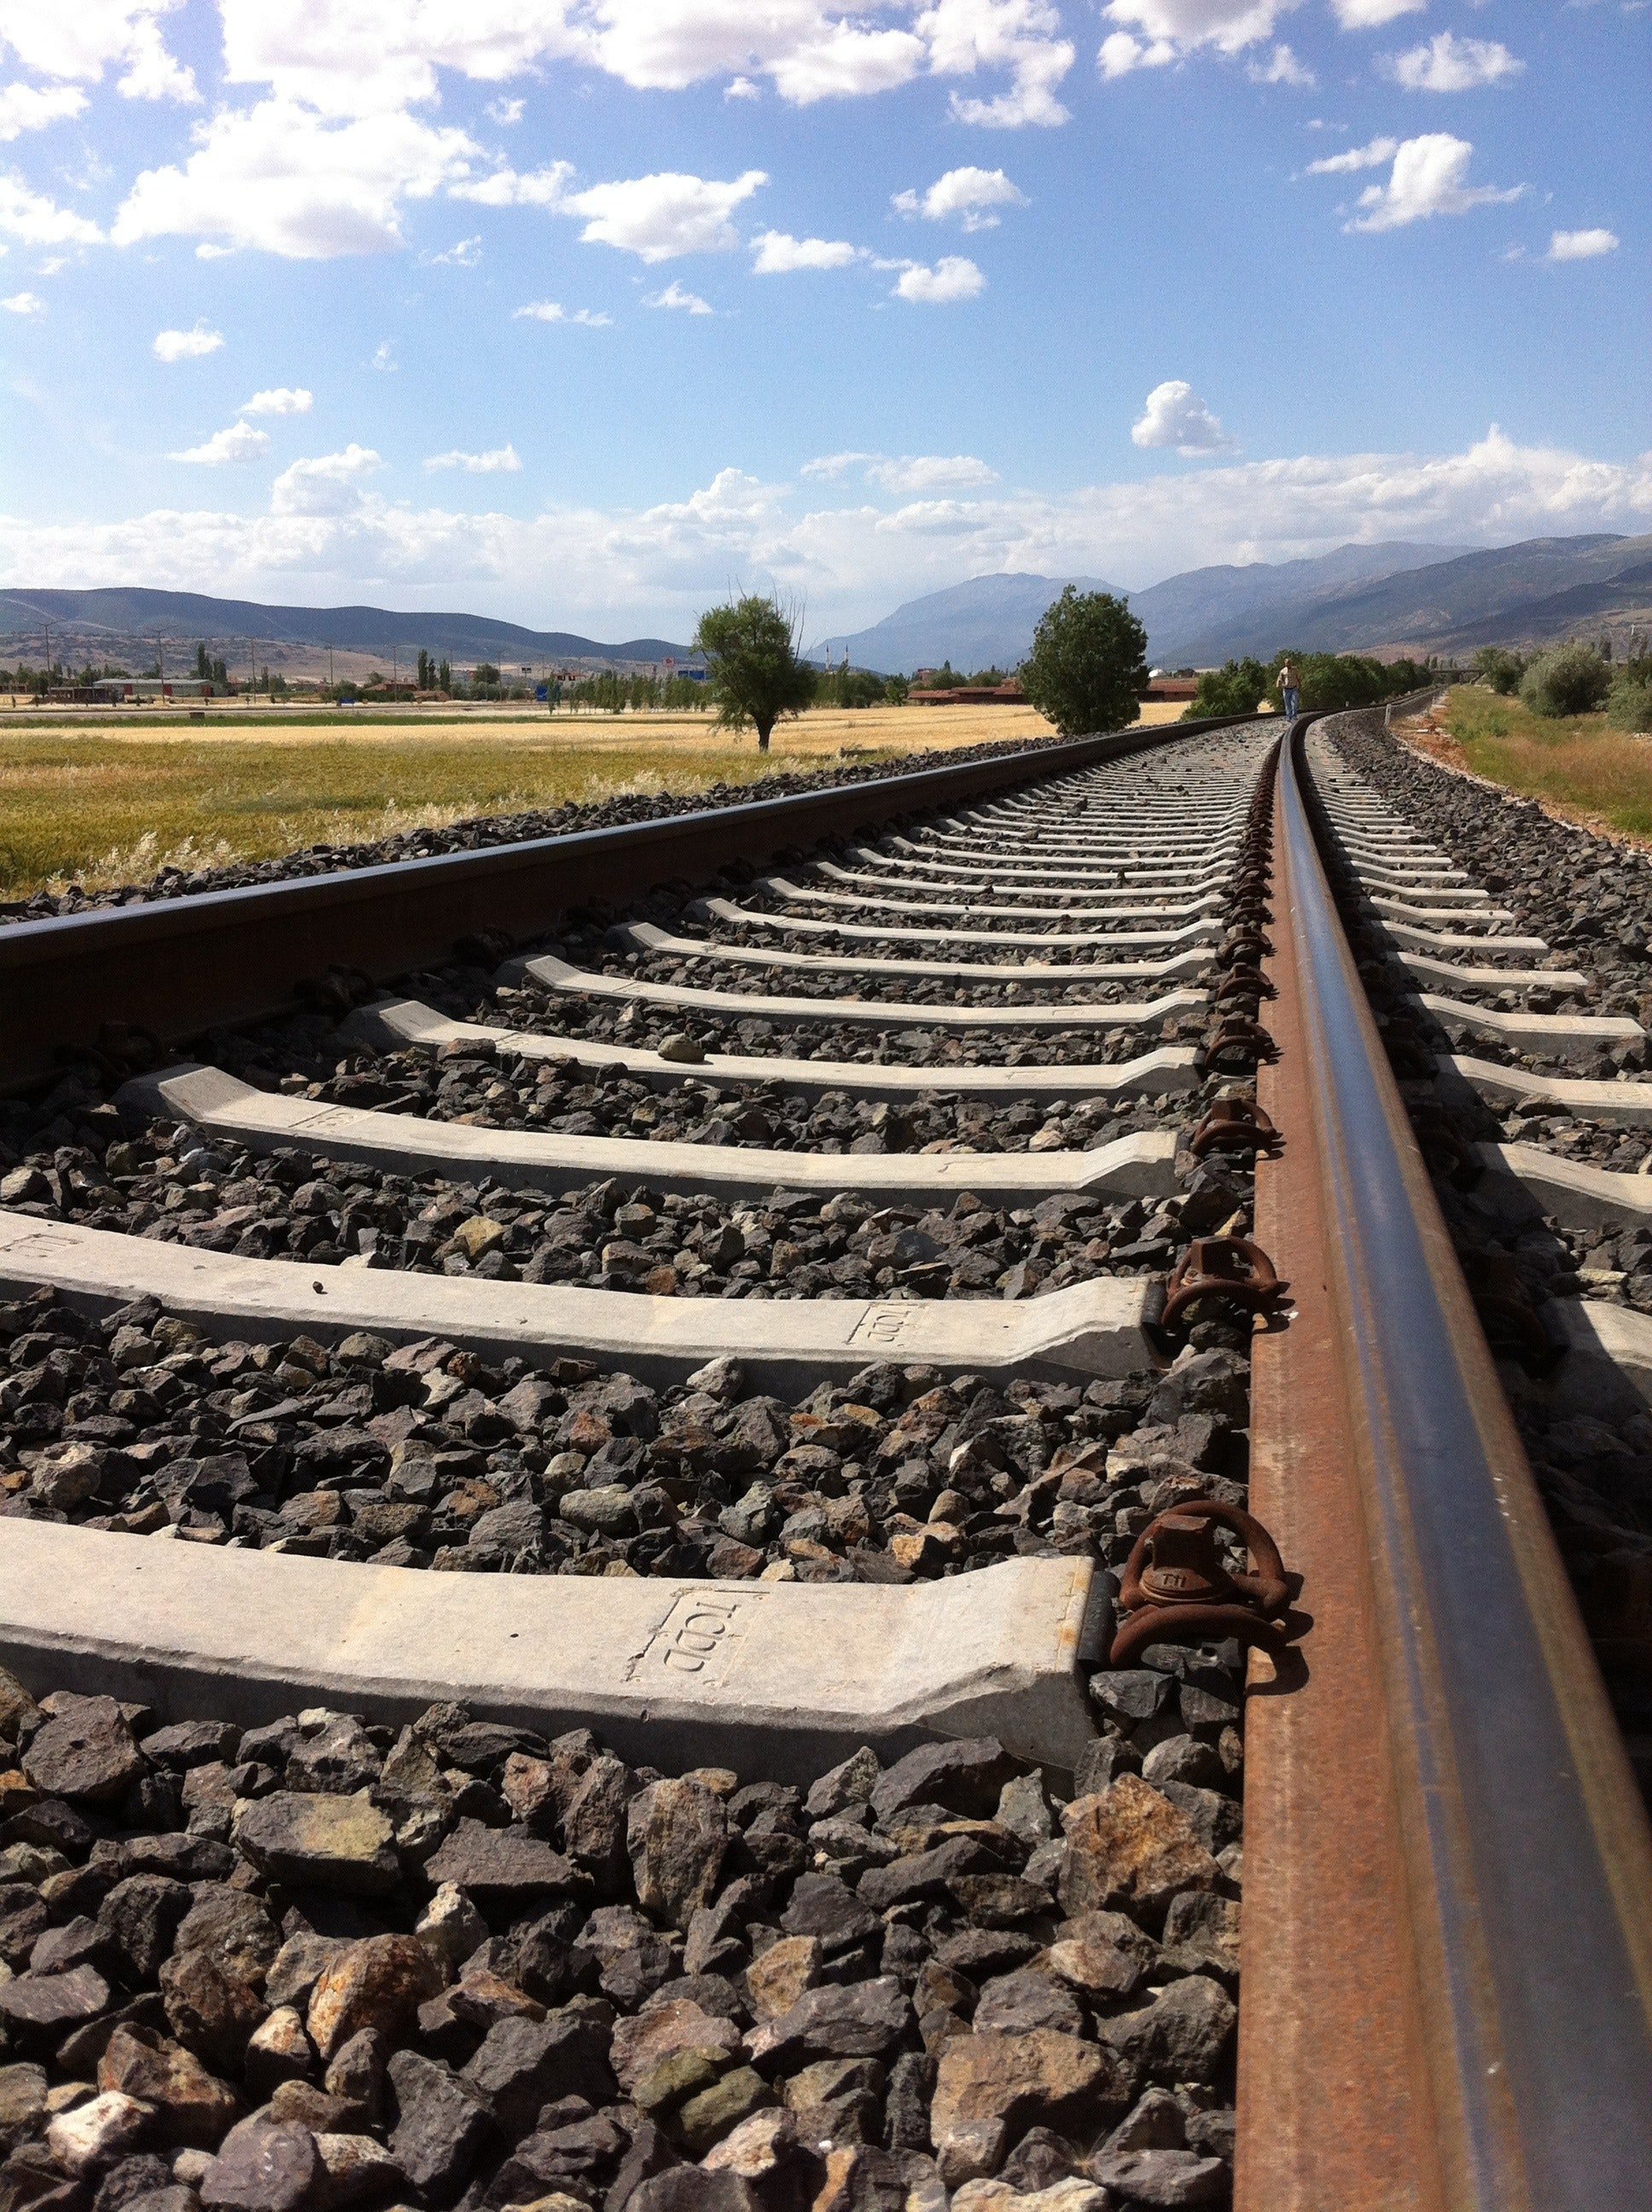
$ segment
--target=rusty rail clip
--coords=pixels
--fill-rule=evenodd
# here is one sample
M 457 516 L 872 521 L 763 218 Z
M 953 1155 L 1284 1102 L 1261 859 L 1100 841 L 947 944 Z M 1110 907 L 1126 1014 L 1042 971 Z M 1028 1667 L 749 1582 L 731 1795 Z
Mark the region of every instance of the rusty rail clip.
M 1241 1014 L 1230 1014 L 1222 1018 L 1207 1037 L 1202 1050 L 1202 1062 L 1206 1072 L 1240 1073 L 1259 1060 L 1275 1061 L 1279 1058 L 1278 1048 L 1270 1035 L 1252 1018 Z
M 1289 1282 L 1279 1278 L 1269 1256 L 1253 1241 L 1235 1237 L 1221 1236 L 1193 1239 L 1169 1277 L 1160 1326 L 1169 1331 L 1186 1310 L 1203 1298 L 1219 1299 L 1253 1314 L 1273 1311 L 1289 1292 Z
M 1243 1097 L 1224 1097 L 1214 1101 L 1189 1139 L 1188 1148 L 1193 1158 L 1201 1159 L 1211 1151 L 1257 1153 L 1277 1158 L 1285 1150 L 1285 1139 L 1262 1108 Z
M 1108 1655 L 1113 1668 L 1130 1666 L 1140 1651 L 1156 1643 L 1194 1644 L 1230 1638 L 1279 1656 L 1288 1640 L 1283 1620 L 1290 1601 L 1289 1581 L 1277 1545 L 1262 1524 L 1242 1509 L 1206 1498 L 1193 1498 L 1158 1516 L 1139 1534 L 1123 1572 L 1118 1605 L 1129 1616 L 1118 1628 Z M 1242 1538 L 1256 1566 L 1254 1572 L 1227 1567 L 1215 1539 L 1218 1524 Z
M 1278 994 L 1275 988 L 1253 963 L 1235 961 L 1214 996 L 1214 1003 L 1219 1006 L 1231 1000 L 1242 999 L 1273 1000 Z

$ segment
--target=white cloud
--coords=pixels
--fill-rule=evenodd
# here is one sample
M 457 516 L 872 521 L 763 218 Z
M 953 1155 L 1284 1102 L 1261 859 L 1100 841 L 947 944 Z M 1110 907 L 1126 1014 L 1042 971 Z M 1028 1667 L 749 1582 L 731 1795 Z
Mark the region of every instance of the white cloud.
M 270 447 L 269 434 L 240 421 L 218 431 L 201 445 L 170 454 L 168 458 L 175 461 L 210 467 L 249 462 L 261 457 Z
M 1355 30 L 1381 27 L 1405 15 L 1424 11 L 1428 0 L 1332 0 L 1335 14 L 1342 28 Z
M 0 234 L 14 237 L 27 246 L 100 243 L 103 234 L 95 224 L 29 189 L 15 177 L 0 176 Z
M 470 474 L 481 475 L 521 472 L 524 465 L 508 441 L 505 446 L 480 453 L 470 453 L 457 449 L 426 459 L 422 465 L 427 472 L 458 470 Z
M 765 172 L 753 169 L 732 180 L 710 180 L 690 174 L 668 172 L 598 185 L 567 198 L 568 211 L 586 218 L 581 237 L 584 241 L 603 243 L 635 254 L 648 264 L 688 254 L 732 250 L 739 242 L 729 217 L 768 181 Z
M 9 46 L 20 62 L 39 75 L 84 83 L 99 82 L 107 67 L 125 65 L 117 88 L 127 97 L 197 100 L 192 72 L 176 62 L 164 46 L 157 19 L 179 7 L 182 0 L 66 0 L 66 4 L 46 5 L 39 0 L 0 0 L 0 52 Z
M 860 250 L 847 241 L 809 238 L 800 240 L 787 233 L 768 230 L 755 235 L 750 242 L 754 254 L 753 274 L 763 275 L 837 269 L 850 265 L 860 257 Z
M 1569 231 L 1556 230 L 1552 233 L 1549 247 L 1545 258 L 1549 263 L 1558 264 L 1595 258 L 1612 254 L 1619 249 L 1620 240 L 1613 232 L 1602 227 Z
M 661 292 L 647 299 L 645 304 L 651 308 L 683 312 L 694 316 L 711 316 L 715 311 L 708 301 L 685 289 L 678 280 L 673 279 Z
M 314 396 L 309 390 L 300 387 L 273 387 L 256 392 L 238 411 L 244 416 L 290 416 L 311 412 Z
M 449 187 L 452 198 L 494 206 L 531 205 L 557 210 L 562 207 L 568 185 L 574 173 L 571 163 L 558 161 L 533 172 L 519 173 L 505 166 L 484 178 L 460 181 Z
M 478 150 L 461 130 L 433 127 L 404 112 L 375 112 L 336 125 L 286 99 L 271 99 L 246 111 L 222 110 L 194 131 L 195 149 L 184 166 L 154 168 L 139 175 L 118 214 L 111 234 L 120 246 L 174 234 L 299 259 L 321 259 L 389 250 L 401 246 L 400 207 L 404 199 L 423 199 L 465 177 Z
M 221 0 L 226 76 L 341 116 L 400 109 L 436 98 L 441 70 L 499 84 L 546 61 L 572 61 L 606 73 L 636 88 L 673 90 L 720 78 L 730 98 L 747 98 L 762 78 L 793 105 L 876 94 L 922 77 L 1000 81 L 986 98 L 952 90 L 957 119 L 985 126 L 1060 123 L 1066 118 L 1054 92 L 1074 59 L 1052 0 L 887 0 L 884 9 L 830 4 L 830 0 L 767 0 L 760 9 L 718 0 L 495 0 L 471 9 L 434 0 L 317 0 L 299 12 L 260 0 Z
M 1097 58 L 1102 76 L 1114 79 L 1137 69 L 1159 66 L 1206 48 L 1230 58 L 1270 38 L 1278 20 L 1301 4 L 1301 0 L 1108 0 L 1102 13 L 1120 28 L 1104 40 Z
M 86 109 L 87 95 L 74 86 L 40 88 L 16 82 L 0 88 L 0 142 L 10 142 L 24 132 L 39 130 L 62 120 L 72 119 Z
M 583 308 L 569 312 L 556 301 L 542 301 L 525 304 L 513 312 L 513 319 L 526 319 L 547 323 L 565 323 L 588 327 L 609 327 L 612 318 L 607 313 Z
M 1351 173 L 1381 166 L 1391 160 L 1398 150 L 1400 142 L 1393 137 L 1382 137 L 1372 140 L 1367 145 L 1316 161 L 1308 165 L 1307 173 L 1310 175 Z
M 0 308 L 12 314 L 21 317 L 33 317 L 45 313 L 45 302 L 39 295 L 29 290 L 24 290 L 0 299 Z
M 977 487 L 998 482 L 998 472 L 973 455 L 891 457 L 859 452 L 847 452 L 811 459 L 799 471 L 802 478 L 836 482 L 852 471 L 886 489 L 906 493 Z
M 421 256 L 422 260 L 429 266 L 452 265 L 470 268 L 478 265 L 483 256 L 483 241 L 480 234 L 459 240 L 448 249 Z
M 960 216 L 966 233 L 996 227 L 1000 220 L 998 209 L 1028 205 L 1025 197 L 1001 169 L 987 170 L 975 167 L 963 167 L 946 172 L 921 193 L 911 189 L 892 195 L 891 205 L 906 217 L 936 222 Z
M 223 334 L 201 318 L 190 330 L 167 329 L 157 333 L 152 343 L 151 352 L 157 360 L 167 363 L 204 357 L 222 349 L 224 343 Z
M 379 496 L 364 468 L 336 473 L 325 487 L 291 472 L 266 514 L 170 510 L 102 522 L 0 520 L 0 586 L 118 584 L 139 573 L 157 586 L 310 605 L 400 592 L 429 605 L 467 604 L 520 621 L 556 621 L 600 635 L 677 634 L 734 574 L 773 579 L 780 588 L 805 592 L 820 634 L 860 626 L 904 599 L 993 571 L 1111 575 L 1138 582 L 1209 562 L 1304 558 L 1344 544 L 1406 538 L 1459 546 L 1601 530 L 1652 532 L 1652 453 L 1625 463 L 1516 444 L 1495 429 L 1462 453 L 1309 454 L 1161 471 L 1138 481 L 1084 483 L 1059 495 L 991 486 L 938 497 L 887 496 L 861 483 L 775 487 L 730 470 L 688 497 L 644 509 L 551 505 L 527 516 L 413 506 Z
M 1388 184 L 1366 187 L 1357 203 L 1360 211 L 1344 226 L 1349 232 L 1385 233 L 1438 216 L 1462 215 L 1479 206 L 1507 204 L 1521 198 L 1526 187 L 1470 186 L 1466 180 L 1473 150 L 1472 143 L 1445 133 L 1431 133 L 1402 142 L 1395 151 Z
M 490 120 L 501 128 L 513 127 L 521 120 L 525 108 L 525 101 L 521 98 L 507 98 L 501 96 L 489 103 L 485 111 Z
M 756 100 L 762 98 L 761 88 L 751 79 L 744 76 L 737 76 L 724 88 L 724 100 Z
M 1253 63 L 1248 65 L 1248 73 L 1253 82 L 1266 84 L 1282 84 L 1299 88 L 1314 88 L 1318 82 L 1314 70 L 1301 61 L 1289 44 L 1276 44 L 1267 64 Z
M 1383 68 L 1405 89 L 1446 94 L 1479 88 L 1504 82 L 1522 73 L 1526 65 L 1499 42 L 1459 37 L 1449 30 L 1437 34 L 1432 40 L 1386 59 Z
M 974 298 L 986 289 L 986 278 L 977 265 L 966 256 L 943 256 L 932 267 L 916 263 L 899 264 L 902 270 L 893 289 L 893 295 L 913 303 L 946 304 Z
M 1173 449 L 1185 456 L 1231 449 L 1234 442 L 1224 431 L 1221 423 L 1184 380 L 1163 381 L 1148 394 L 1142 416 L 1132 427 L 1132 443 L 1145 449 Z
M 271 492 L 271 513 L 276 515 L 324 517 L 347 514 L 356 504 L 361 480 L 383 466 L 378 452 L 353 442 L 341 453 L 296 460 L 276 477 Z
M 397 374 L 398 365 L 394 359 L 392 347 L 390 340 L 382 340 L 376 347 L 369 365 L 377 372 L 383 374 Z

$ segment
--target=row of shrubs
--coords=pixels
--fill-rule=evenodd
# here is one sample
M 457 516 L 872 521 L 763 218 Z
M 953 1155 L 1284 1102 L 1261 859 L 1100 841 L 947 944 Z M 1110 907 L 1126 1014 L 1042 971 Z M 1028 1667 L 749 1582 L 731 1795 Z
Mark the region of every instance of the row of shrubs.
M 1501 696 L 1518 696 L 1523 705 L 1542 716 L 1558 719 L 1604 709 L 1611 726 L 1633 732 L 1652 732 L 1652 654 L 1645 653 L 1616 663 L 1598 647 L 1583 642 L 1570 642 L 1528 659 L 1501 647 L 1485 647 L 1475 655 L 1475 666 L 1483 681 Z
M 1290 654 L 1281 652 L 1269 663 L 1247 657 L 1200 674 L 1197 693 L 1182 719 L 1253 714 L 1266 702 L 1279 708 L 1278 673 L 1288 659 L 1293 662 L 1300 679 L 1302 708 L 1333 712 L 1376 704 L 1427 685 L 1433 672 L 1429 665 L 1406 659 L 1386 663 L 1367 656 L 1346 654 Z

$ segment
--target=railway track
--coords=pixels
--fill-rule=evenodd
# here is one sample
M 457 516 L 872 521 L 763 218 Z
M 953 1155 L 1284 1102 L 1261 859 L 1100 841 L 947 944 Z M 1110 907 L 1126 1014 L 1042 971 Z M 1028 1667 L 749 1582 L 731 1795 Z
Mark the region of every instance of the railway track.
M 1363 719 L 1117 738 L 586 836 L 0 929 L 13 1097 L 0 1132 L 0 2207 L 623 2206 L 1104 2212 L 1108 2207 L 1619 2209 L 1652 2201 L 1650 1859 L 1626 1745 L 1642 1757 L 1649 1607 L 1636 1478 L 1652 1370 L 1625 1251 L 1649 1210 L 1599 1130 L 1640 1127 L 1639 1024 L 1395 807 Z

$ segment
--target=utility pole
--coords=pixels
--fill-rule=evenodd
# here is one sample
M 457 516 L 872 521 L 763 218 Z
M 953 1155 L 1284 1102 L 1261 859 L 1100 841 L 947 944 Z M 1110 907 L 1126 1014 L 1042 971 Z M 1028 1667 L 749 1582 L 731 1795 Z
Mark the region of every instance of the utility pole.
M 335 689 L 333 670 L 333 648 L 330 641 L 329 647 L 329 690 Z

